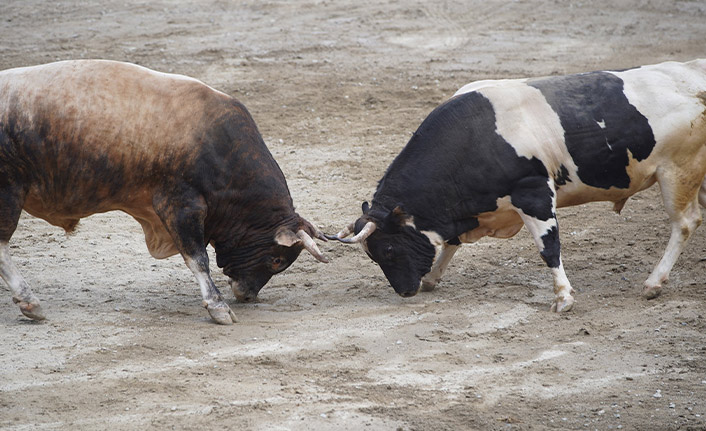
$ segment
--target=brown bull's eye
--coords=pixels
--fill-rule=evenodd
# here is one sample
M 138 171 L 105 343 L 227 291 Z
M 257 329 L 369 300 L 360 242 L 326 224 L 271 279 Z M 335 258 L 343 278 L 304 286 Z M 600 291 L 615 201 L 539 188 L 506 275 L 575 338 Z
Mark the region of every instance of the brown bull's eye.
M 272 260 L 272 264 L 275 266 L 279 266 L 282 262 L 282 258 L 280 257 L 276 257 Z

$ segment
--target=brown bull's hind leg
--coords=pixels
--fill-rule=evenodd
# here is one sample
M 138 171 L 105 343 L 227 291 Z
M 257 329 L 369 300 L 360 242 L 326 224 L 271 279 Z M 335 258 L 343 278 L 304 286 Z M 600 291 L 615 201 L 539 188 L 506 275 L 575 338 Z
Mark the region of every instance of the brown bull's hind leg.
M 189 191 L 183 193 L 158 196 L 154 197 L 154 207 L 156 212 L 172 237 L 187 266 L 194 274 L 200 286 L 204 305 L 213 320 L 220 324 L 228 325 L 235 322 L 235 315 L 227 304 L 210 276 L 208 255 L 206 250 L 203 225 L 206 214 L 206 205 L 202 196 Z
M 29 286 L 10 257 L 8 241 L 0 241 L 0 275 L 8 285 L 13 295 L 13 302 L 18 305 L 22 314 L 31 319 L 38 320 L 44 320 L 45 318 L 38 299 L 32 292 Z
M 15 188 L 9 186 L 0 191 L 0 276 L 8 285 L 12 293 L 14 302 L 19 306 L 20 310 L 25 316 L 35 320 L 44 320 L 45 318 L 38 299 L 32 292 L 29 286 L 12 260 L 10 254 L 9 241 L 17 226 L 22 208 L 22 200 Z
M 646 299 L 653 299 L 661 294 L 662 284 L 667 281 L 671 270 L 691 235 L 701 223 L 702 219 L 699 201 L 702 205 L 706 204 L 706 194 L 702 178 L 690 179 L 681 177 L 684 173 L 688 173 L 690 169 L 676 168 L 672 170 L 665 170 L 665 174 L 659 180 L 664 205 L 671 222 L 671 234 L 664 254 L 644 284 L 643 295 Z M 701 192 L 698 191 L 701 184 Z

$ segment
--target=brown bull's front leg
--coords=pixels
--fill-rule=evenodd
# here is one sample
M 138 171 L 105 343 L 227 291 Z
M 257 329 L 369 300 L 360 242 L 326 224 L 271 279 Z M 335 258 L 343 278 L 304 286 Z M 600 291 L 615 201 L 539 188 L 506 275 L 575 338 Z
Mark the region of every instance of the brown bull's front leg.
M 194 274 L 200 286 L 204 306 L 214 321 L 220 324 L 228 325 L 236 322 L 235 315 L 223 298 L 212 279 L 209 270 L 209 263 L 204 235 L 204 223 L 207 207 L 203 197 L 190 189 L 176 193 L 155 195 L 153 202 L 155 210 L 173 239 L 187 266 Z

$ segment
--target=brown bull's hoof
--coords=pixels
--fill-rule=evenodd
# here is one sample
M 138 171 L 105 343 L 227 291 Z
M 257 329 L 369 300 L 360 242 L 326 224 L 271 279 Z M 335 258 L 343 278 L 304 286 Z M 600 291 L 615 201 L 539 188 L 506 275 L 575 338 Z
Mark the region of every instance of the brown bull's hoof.
M 209 303 L 204 301 L 204 306 L 207 310 L 214 321 L 219 324 L 226 325 L 230 325 L 236 322 L 236 318 L 235 314 L 225 302 L 213 302 Z
M 28 302 L 13 298 L 13 300 L 19 307 L 23 315 L 31 319 L 38 321 L 45 320 L 46 318 L 40 305 L 38 301 L 34 301 Z

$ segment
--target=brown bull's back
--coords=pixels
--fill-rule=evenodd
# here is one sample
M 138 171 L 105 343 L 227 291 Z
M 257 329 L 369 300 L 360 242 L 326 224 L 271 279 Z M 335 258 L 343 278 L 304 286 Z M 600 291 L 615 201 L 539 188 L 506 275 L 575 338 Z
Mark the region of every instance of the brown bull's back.
M 71 229 L 73 220 L 97 212 L 151 206 L 151 189 L 186 171 L 200 151 L 200 138 L 213 121 L 233 109 L 232 98 L 192 78 L 156 72 L 134 65 L 108 61 L 76 61 L 0 71 L 0 123 L 13 151 L 0 154 L 0 160 L 9 177 L 28 186 L 25 202 L 25 210 L 53 223 Z

